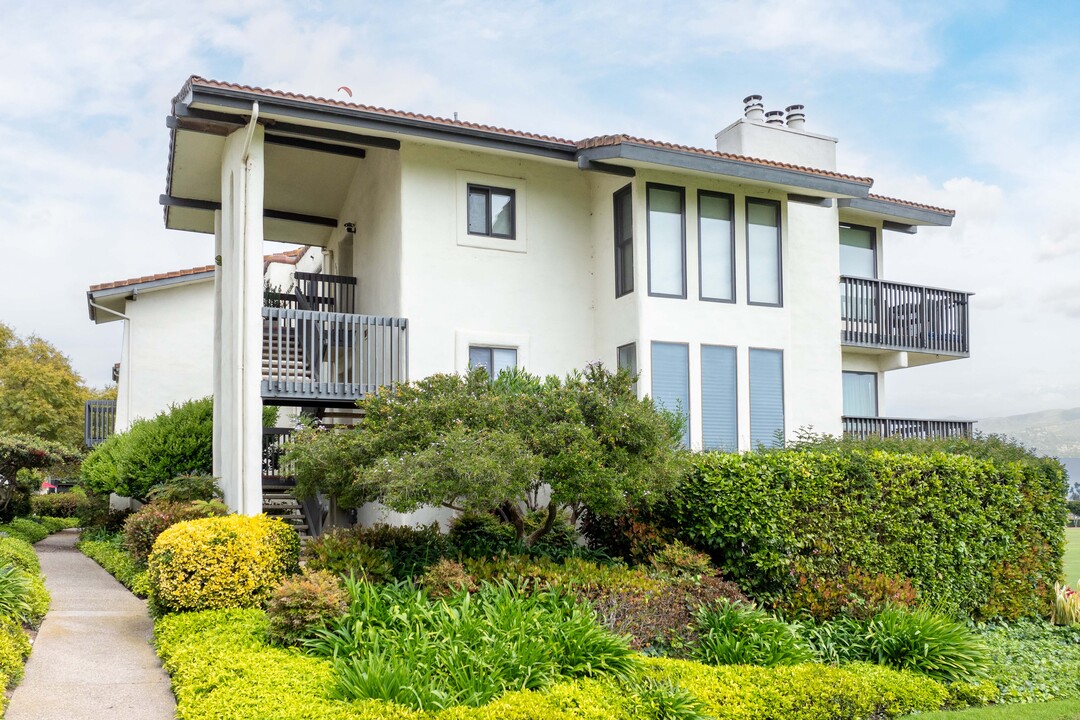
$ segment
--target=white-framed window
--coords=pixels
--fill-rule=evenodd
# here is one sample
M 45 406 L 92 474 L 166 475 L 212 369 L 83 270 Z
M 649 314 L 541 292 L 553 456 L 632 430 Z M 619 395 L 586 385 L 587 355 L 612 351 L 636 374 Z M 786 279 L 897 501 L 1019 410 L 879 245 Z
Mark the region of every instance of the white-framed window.
M 746 198 L 747 268 L 747 291 L 748 303 L 752 305 L 783 306 L 782 282 L 781 207 L 779 201 L 756 198 Z
M 497 377 L 503 370 L 517 367 L 518 361 L 517 348 L 510 348 L 469 345 L 469 368 L 483 367 L 493 379 Z
M 867 372 L 843 371 L 843 415 L 853 417 L 877 417 L 879 413 L 877 387 L 877 372 Z
M 750 348 L 749 353 L 750 408 L 750 422 L 751 448 L 781 446 L 785 435 L 784 385 L 783 350 Z
M 736 347 L 702 344 L 701 349 L 701 397 L 702 449 L 707 450 L 722 450 L 728 452 L 736 452 L 738 447 L 737 374 Z
M 651 347 L 651 364 L 652 398 L 659 406 L 669 411 L 681 413 L 684 421 L 682 440 L 684 447 L 690 447 L 690 402 L 689 379 L 689 345 L 685 343 L 659 342 L 653 341 Z
M 509 239 L 515 239 L 515 193 L 513 189 L 494 187 L 469 183 L 467 187 L 467 232 L 472 235 Z

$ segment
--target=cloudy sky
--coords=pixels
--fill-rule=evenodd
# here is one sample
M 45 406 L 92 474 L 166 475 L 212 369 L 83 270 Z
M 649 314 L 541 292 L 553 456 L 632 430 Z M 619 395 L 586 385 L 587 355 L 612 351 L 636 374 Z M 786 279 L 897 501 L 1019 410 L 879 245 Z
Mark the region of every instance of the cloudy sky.
M 972 359 L 889 373 L 886 411 L 893 416 L 982 417 L 1080 405 L 1080 238 L 1076 170 L 1080 165 L 1080 88 L 1074 67 L 1080 54 L 1080 3 L 888 0 L 703 0 L 699 2 L 489 2 L 280 2 L 273 0 L 188 0 L 182 3 L 0 0 L 0 288 L 0 318 L 22 334 L 36 333 L 59 345 L 90 384 L 105 385 L 121 348 L 118 324 L 96 327 L 86 318 L 85 289 L 93 283 L 206 264 L 212 255 L 212 238 L 164 230 L 157 198 L 164 188 L 169 101 L 190 74 L 335 98 L 338 86 L 351 86 L 356 101 L 575 138 L 617 131 L 708 148 L 716 132 L 740 116 L 745 94 L 763 93 L 768 108 L 807 105 L 807 129 L 839 137 L 840 170 L 876 178 L 875 192 L 957 209 L 953 228 L 885 237 L 886 279 L 977 292 L 972 304 Z

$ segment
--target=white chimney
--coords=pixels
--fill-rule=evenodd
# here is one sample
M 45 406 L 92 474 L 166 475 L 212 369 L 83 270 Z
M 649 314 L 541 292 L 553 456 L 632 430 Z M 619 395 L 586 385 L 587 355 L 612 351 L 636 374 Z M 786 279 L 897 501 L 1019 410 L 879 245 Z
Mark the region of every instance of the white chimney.
M 804 105 L 791 105 L 786 108 L 787 120 L 787 127 L 792 130 L 798 131 L 802 131 L 805 125 Z
M 784 125 L 784 112 L 777 110 L 765 112 L 766 124 L 775 125 Z
M 750 95 L 744 99 L 744 115 L 747 120 L 759 123 L 763 122 L 764 116 L 763 103 L 761 95 Z

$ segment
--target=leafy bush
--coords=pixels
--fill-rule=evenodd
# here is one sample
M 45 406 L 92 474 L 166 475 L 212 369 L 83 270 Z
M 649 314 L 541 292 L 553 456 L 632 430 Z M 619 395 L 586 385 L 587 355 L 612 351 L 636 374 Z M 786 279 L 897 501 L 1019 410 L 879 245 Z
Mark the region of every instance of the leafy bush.
M 31 576 L 24 571 L 13 565 L 0 566 L 0 616 L 14 617 L 23 622 L 27 622 L 31 614 L 31 605 L 30 601 L 31 589 Z
M 980 617 L 1039 616 L 1049 611 L 1053 584 L 1059 577 L 1064 541 L 1064 471 L 1057 461 L 1037 458 L 1018 447 L 991 441 L 958 441 L 923 454 L 902 453 L 844 445 L 837 448 L 738 454 L 707 453 L 695 456 L 693 471 L 668 506 L 672 526 L 684 541 L 707 551 L 726 574 L 759 600 L 783 599 L 795 590 L 799 573 L 814 578 L 841 578 L 852 568 L 872 568 L 876 574 L 909 579 L 923 603 L 948 612 Z
M 562 514 L 556 515 L 549 529 L 530 546 L 518 539 L 513 527 L 499 520 L 493 513 L 466 512 L 455 518 L 451 523 L 448 535 L 449 542 L 458 558 L 480 558 L 504 555 L 530 555 L 534 557 L 545 557 L 556 560 L 583 554 L 577 542 L 577 532 L 567 517 Z M 523 518 L 523 530 L 529 534 L 535 533 L 547 520 L 544 512 L 529 512 Z
M 118 510 L 110 507 L 110 500 L 108 496 L 88 496 L 87 503 L 77 510 L 78 526 L 87 529 L 101 530 L 106 533 L 111 534 L 122 532 L 124 522 L 131 513 L 131 509 Z
M 145 563 L 151 552 L 158 536 L 166 529 L 179 522 L 201 518 L 227 515 L 228 510 L 222 503 L 199 501 L 177 502 L 162 500 L 157 500 L 145 505 L 127 518 L 124 523 L 124 547 L 138 563 Z
M 54 493 L 42 495 L 31 495 L 30 500 L 31 511 L 36 515 L 69 518 L 76 517 L 81 507 L 87 503 L 87 498 L 84 492 L 77 489 L 68 492 Z
M 6 533 L 10 536 L 16 537 L 27 541 L 32 544 L 41 541 L 50 535 L 49 531 L 41 525 L 27 518 L 13 518 L 10 522 L 0 525 L 0 532 Z
M 589 549 L 612 558 L 619 558 L 632 565 L 647 564 L 652 556 L 674 538 L 674 529 L 667 527 L 667 520 L 659 514 L 659 509 L 647 510 L 634 505 L 617 514 L 601 514 L 587 507 L 582 520 L 582 533 Z
M 462 590 L 471 591 L 476 591 L 477 587 L 473 577 L 466 572 L 464 567 L 460 563 L 447 559 L 443 559 L 431 566 L 421 577 L 419 584 L 427 591 L 429 597 L 434 598 L 446 597 Z
M 210 475 L 200 474 L 181 474 L 161 484 L 154 486 L 148 493 L 148 498 L 152 501 L 163 501 L 180 503 L 198 501 L 207 502 L 224 497 L 216 479 Z
M 629 635 L 632 648 L 652 654 L 682 655 L 688 646 L 696 642 L 697 630 L 694 624 L 699 608 L 724 600 L 744 603 L 748 602 L 737 586 L 713 575 L 687 577 L 665 582 L 651 589 L 626 588 L 614 589 L 590 589 L 576 594 L 591 601 L 603 625 L 619 635 Z
M 133 593 L 140 597 L 147 597 L 149 593 L 149 582 L 145 566 L 137 562 L 122 546 L 123 540 L 118 534 L 101 540 L 80 540 L 77 548 L 100 565 Z
M 813 656 L 809 646 L 798 634 L 794 627 L 751 605 L 723 601 L 713 606 L 701 607 L 697 617 L 698 642 L 693 650 L 694 658 L 711 665 L 755 665 L 769 667 L 777 665 L 793 665 L 811 661 Z
M 650 558 L 650 563 L 655 571 L 663 576 L 672 577 L 691 577 L 708 575 L 713 572 L 711 562 L 707 555 L 696 551 L 680 541 L 676 540 L 660 547 Z
M 148 561 L 148 572 L 151 589 L 151 600 L 157 608 L 166 612 L 234 607 L 250 607 L 262 605 L 284 578 L 298 570 L 299 539 L 294 529 L 282 521 L 262 516 L 250 517 L 232 515 L 180 522 L 160 534 Z
M 628 568 L 623 565 L 607 565 L 573 557 L 557 562 L 545 557 L 513 556 L 503 556 L 498 558 L 465 560 L 465 569 L 479 581 L 510 582 L 527 589 L 546 590 L 556 588 L 589 594 L 623 590 L 656 590 L 665 584 L 663 580 L 651 577 L 642 570 Z
M 485 585 L 476 593 L 460 592 L 432 603 L 409 583 L 379 586 L 350 580 L 347 585 L 351 599 L 349 614 L 317 632 L 308 647 L 321 657 L 334 658 L 339 681 L 335 693 L 343 699 L 380 699 L 423 710 L 438 710 L 458 705 L 481 706 L 509 689 L 533 689 L 545 687 L 562 678 L 601 676 L 630 678 L 638 665 L 626 642 L 597 625 L 593 611 L 556 592 L 522 594 L 510 584 Z
M 843 615 L 864 619 L 870 617 L 888 606 L 914 607 L 916 598 L 916 591 L 908 580 L 896 576 L 874 575 L 857 570 L 839 576 L 811 578 L 804 574 L 799 576 L 795 589 L 790 592 L 782 605 L 784 609 L 797 615 L 805 615 L 819 621 L 831 619 Z
M 989 649 L 989 679 L 1000 688 L 999 702 L 1008 703 L 1042 702 L 1057 699 L 1080 699 L 1080 626 L 1063 627 L 1052 625 L 1043 621 L 1021 621 L 1010 624 L 991 624 L 979 628 L 979 637 Z
M 24 663 L 31 652 L 31 644 L 27 635 L 17 621 L 13 617 L 0 616 L 0 687 L 6 687 L 16 684 L 23 676 Z
M 328 621 L 345 613 L 348 607 L 347 596 L 339 578 L 328 572 L 306 570 L 303 574 L 285 579 L 274 591 L 267 608 L 267 615 L 269 619 L 269 636 L 272 641 L 285 645 L 297 644 L 310 634 L 312 629 L 323 625 Z
M 379 524 L 368 528 L 357 526 L 351 528 L 330 530 L 306 545 L 305 552 L 308 556 L 308 566 L 344 576 L 353 575 L 375 582 L 391 578 L 406 579 L 418 576 L 438 560 L 448 556 L 450 551 L 447 539 L 440 531 L 437 523 L 422 527 L 394 526 Z
M 73 518 L 64 518 L 44 516 L 33 516 L 32 521 L 40 525 L 50 534 L 58 532 L 64 529 L 76 528 L 79 522 Z
M 2 537 L 0 541 L 0 566 L 13 565 L 32 575 L 40 574 L 40 562 L 31 544 L 21 538 L 13 537 Z

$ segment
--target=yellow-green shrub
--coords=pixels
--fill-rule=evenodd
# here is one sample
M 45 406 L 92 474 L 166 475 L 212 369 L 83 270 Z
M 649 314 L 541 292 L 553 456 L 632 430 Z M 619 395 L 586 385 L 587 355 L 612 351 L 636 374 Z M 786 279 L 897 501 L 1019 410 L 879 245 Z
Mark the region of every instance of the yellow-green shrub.
M 0 537 L 0 566 L 11 564 L 31 574 L 40 574 L 40 564 L 37 556 L 30 543 L 18 537 Z
M 23 664 L 30 653 L 31 647 L 28 637 L 19 624 L 13 619 L 9 617 L 0 617 L 0 684 L 5 686 L 17 683 L 23 676 Z
M 151 600 L 157 608 L 166 612 L 178 611 L 261 606 L 284 578 L 298 571 L 299 540 L 294 529 L 284 522 L 261 515 L 252 517 L 233 515 L 187 521 L 171 526 L 158 537 L 148 561 Z

